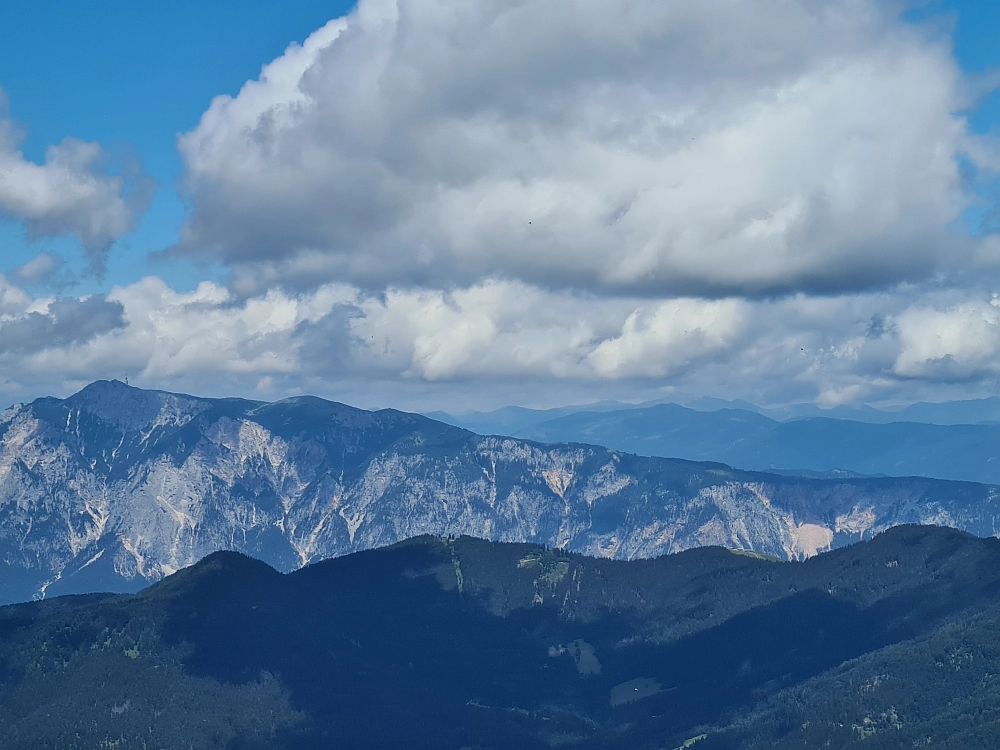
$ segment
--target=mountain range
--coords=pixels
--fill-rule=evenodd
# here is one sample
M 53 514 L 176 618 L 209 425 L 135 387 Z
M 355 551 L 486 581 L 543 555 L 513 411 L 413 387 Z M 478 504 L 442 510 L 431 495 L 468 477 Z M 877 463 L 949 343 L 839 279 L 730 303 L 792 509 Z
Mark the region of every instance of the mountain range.
M 699 410 L 667 403 L 614 409 L 567 409 L 541 421 L 522 419 L 510 435 L 542 442 L 587 442 L 641 455 L 717 461 L 745 469 L 763 471 L 786 471 L 807 476 L 865 475 L 916 476 L 1000 484 L 1000 423 L 959 424 L 936 424 L 902 421 L 879 423 L 820 417 L 780 420 L 746 409 Z M 488 433 L 491 426 L 502 428 L 511 414 L 504 411 L 498 424 L 490 425 L 485 414 L 471 420 L 479 430 Z M 905 412 L 915 411 L 933 405 L 916 405 Z
M 877 424 L 897 422 L 912 422 L 940 425 L 958 425 L 1000 423 L 1000 395 L 984 398 L 945 402 L 919 402 L 903 406 L 876 408 L 869 405 L 852 406 L 847 404 L 824 409 L 812 403 L 801 403 L 775 407 L 762 407 L 744 400 L 728 400 L 710 397 L 702 397 L 681 405 L 698 412 L 713 412 L 723 410 L 747 411 L 766 416 L 776 421 L 784 421 L 813 418 L 825 418 Z M 544 409 L 508 406 L 490 411 L 467 411 L 454 414 L 442 411 L 427 412 L 429 417 L 483 434 L 506 434 L 517 435 L 527 428 L 562 417 L 583 412 L 603 412 L 642 409 L 666 405 L 679 406 L 666 400 L 635 403 L 606 400 L 585 405 L 565 406 Z
M 637 456 L 592 445 L 542 443 L 516 438 L 482 436 L 420 416 L 392 410 L 372 412 L 308 396 L 268 403 L 235 399 L 208 399 L 133 388 L 116 381 L 98 381 L 67 399 L 45 398 L 0 413 L 0 602 L 92 591 L 134 591 L 221 549 L 247 553 L 285 573 L 322 559 L 387 545 L 422 534 L 465 534 L 495 541 L 526 542 L 614 559 L 649 558 L 698 546 L 721 545 L 797 560 L 868 537 L 888 527 L 906 523 L 938 523 L 990 537 L 1000 531 L 1000 490 L 988 485 L 915 478 L 808 478 L 734 470 L 723 464 Z
M 532 545 L 490 543 L 469 538 L 425 537 L 308 566 L 287 576 L 238 553 L 216 553 L 135 595 L 66 597 L 0 608 L 0 747 L 12 750 L 62 748 L 295 750 L 321 747 L 495 750 L 556 748 L 658 750 L 748 750 L 809 748 L 995 748 L 1000 714 L 1000 542 L 942 528 L 900 526 L 867 541 L 797 563 L 710 547 L 644 561 L 610 561 Z

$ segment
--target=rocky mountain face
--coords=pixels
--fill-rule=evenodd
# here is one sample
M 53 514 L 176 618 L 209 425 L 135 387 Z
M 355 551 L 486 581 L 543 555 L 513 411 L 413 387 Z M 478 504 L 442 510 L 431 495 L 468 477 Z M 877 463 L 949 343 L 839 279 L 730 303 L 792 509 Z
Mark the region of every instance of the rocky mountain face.
M 948 525 L 985 537 L 1000 531 L 1000 487 L 912 478 L 807 479 L 733 470 L 720 464 L 640 457 L 584 444 L 547 445 L 513 438 L 485 437 L 420 416 L 391 410 L 371 412 L 306 396 L 268 404 L 236 399 L 205 399 L 133 388 L 101 380 L 67 399 L 43 398 L 0 414 L 0 602 L 95 590 L 134 591 L 217 550 L 239 550 L 286 572 L 325 558 L 386 545 L 421 534 L 474 536 L 496 541 L 531 542 L 601 557 L 633 560 L 713 544 L 797 560 L 871 536 L 891 526 L 907 523 Z

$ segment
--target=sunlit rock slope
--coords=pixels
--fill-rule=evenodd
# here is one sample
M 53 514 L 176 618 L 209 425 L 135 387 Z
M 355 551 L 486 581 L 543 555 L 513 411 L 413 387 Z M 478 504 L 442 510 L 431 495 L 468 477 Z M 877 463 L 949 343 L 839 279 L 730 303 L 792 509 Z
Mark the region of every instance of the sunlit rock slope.
M 287 572 L 319 559 L 385 545 L 420 534 L 465 534 L 500 541 L 527 541 L 598 556 L 632 559 L 709 545 L 743 548 L 794 560 L 852 542 L 901 523 L 937 523 L 988 536 L 998 531 L 999 489 L 989 485 L 904 478 L 818 480 L 739 471 L 717 464 L 639 457 L 588 445 L 547 445 L 511 438 L 483 437 L 421 416 L 390 410 L 371 412 L 306 396 L 268 404 L 237 399 L 207 399 L 132 388 L 116 381 L 100 381 L 65 400 L 46 398 L 8 409 L 0 417 L 0 602 L 95 590 L 135 590 L 222 548 L 244 552 Z

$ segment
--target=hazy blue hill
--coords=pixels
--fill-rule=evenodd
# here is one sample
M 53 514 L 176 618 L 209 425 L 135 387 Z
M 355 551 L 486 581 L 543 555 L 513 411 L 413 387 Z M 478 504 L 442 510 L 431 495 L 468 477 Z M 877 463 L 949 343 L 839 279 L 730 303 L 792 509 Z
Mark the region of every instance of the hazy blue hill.
M 1000 396 L 985 398 L 936 403 L 920 402 L 903 407 L 876 408 L 866 405 L 855 406 L 843 405 L 827 408 L 807 403 L 793 404 L 780 407 L 761 407 L 744 400 L 728 400 L 710 397 L 702 397 L 686 404 L 688 408 L 701 412 L 715 412 L 725 410 L 747 411 L 766 416 L 776 421 L 785 421 L 816 418 L 836 419 L 876 424 L 886 424 L 894 422 L 915 422 L 940 425 L 963 425 L 1000 423 Z M 581 413 L 618 411 L 653 408 L 664 405 L 677 405 L 666 402 L 650 402 L 631 404 L 613 401 L 604 401 L 587 405 L 538 409 L 510 406 L 487 412 L 472 411 L 455 414 L 439 411 L 428 413 L 429 417 L 482 434 L 516 435 L 545 422 Z
M 794 564 L 711 547 L 635 562 L 599 560 L 528 545 L 427 537 L 323 562 L 286 575 L 239 553 L 217 553 L 135 595 L 74 597 L 0 608 L 0 748 L 113 747 L 120 748 L 475 748 L 673 748 L 702 733 L 706 747 L 764 747 L 789 735 L 789 716 L 797 721 L 794 747 L 844 746 L 877 736 L 946 739 L 957 732 L 952 716 L 962 714 L 964 735 L 995 729 L 995 711 L 975 713 L 977 702 L 1000 699 L 1000 686 L 989 678 L 1000 670 L 1000 543 L 941 528 L 903 526 L 863 543 Z M 850 728 L 887 699 L 897 706 L 894 720 L 882 717 L 865 737 Z M 860 691 L 874 680 L 889 687 Z
M 685 405 L 699 411 L 716 411 L 724 409 L 732 409 L 744 411 L 750 411 L 767 416 L 778 421 L 807 418 L 820 417 L 866 422 L 881 423 L 896 421 L 900 419 L 894 412 L 874 408 L 867 405 L 854 406 L 850 405 L 841 405 L 828 408 L 822 408 L 814 404 L 806 403 L 793 404 L 781 407 L 761 407 L 743 400 L 726 400 L 709 397 L 702 397 Z M 643 404 L 640 406 L 650 406 L 654 404 Z
M 994 396 L 987 398 L 938 403 L 919 402 L 894 412 L 895 417 L 899 419 L 945 425 L 954 424 L 968 424 L 1000 422 L 1000 397 Z
M 579 412 L 544 422 L 521 431 L 521 435 L 530 439 L 552 442 L 571 440 L 606 445 L 642 455 L 672 456 L 692 460 L 716 460 L 726 463 L 726 458 L 705 459 L 707 455 L 733 453 L 740 455 L 752 455 L 760 441 L 772 432 L 779 423 L 763 415 L 743 410 L 725 409 L 714 411 L 698 411 L 675 404 L 659 404 L 647 407 L 599 413 Z
M 701 397 L 683 406 L 701 412 L 715 412 L 725 410 L 745 411 L 763 415 L 777 421 L 810 418 L 830 418 L 881 424 L 897 421 L 913 421 L 940 424 L 972 424 L 1000 420 L 1000 404 L 996 404 L 995 414 L 988 406 L 989 399 L 938 404 L 920 403 L 901 409 L 880 410 L 866 405 L 858 406 L 843 405 L 830 408 L 821 408 L 813 404 L 804 403 L 778 407 L 760 407 L 744 400 L 728 400 L 711 397 Z M 509 406 L 486 412 L 470 411 L 454 414 L 441 411 L 427 412 L 428 417 L 484 435 L 514 435 L 549 421 L 581 413 L 599 413 L 680 405 L 666 401 L 653 401 L 638 403 L 626 403 L 615 401 L 602 401 L 591 404 L 540 409 Z
M 520 437 L 553 442 L 579 440 L 644 455 L 718 461 L 747 470 L 799 469 L 815 473 L 840 469 L 867 475 L 915 476 L 992 483 L 1000 482 L 1000 424 L 973 424 L 941 425 L 899 421 L 883 424 L 826 418 L 805 418 L 781 422 L 751 411 L 727 409 L 703 412 L 673 404 L 660 404 L 646 407 L 600 413 L 578 412 L 534 425 L 519 432 Z
M 614 401 L 605 401 L 584 406 L 569 406 L 546 409 L 536 409 L 514 406 L 509 406 L 487 412 L 471 411 L 455 414 L 439 411 L 426 413 L 427 417 L 484 435 L 513 435 L 524 429 L 542 422 L 583 411 L 590 412 L 615 411 L 634 407 L 630 404 Z
M 918 422 L 943 425 L 976 424 L 1000 422 L 1000 396 L 945 402 L 919 402 L 903 407 L 876 408 L 866 405 L 842 405 L 823 409 L 813 404 L 794 404 L 783 407 L 763 408 L 742 400 L 730 401 L 708 397 L 700 398 L 687 405 L 701 411 L 715 411 L 721 409 L 737 409 L 757 412 L 780 421 L 819 417 L 883 424 L 897 421 Z M 595 411 L 584 407 L 573 411 Z M 653 404 L 641 404 L 648 407 Z

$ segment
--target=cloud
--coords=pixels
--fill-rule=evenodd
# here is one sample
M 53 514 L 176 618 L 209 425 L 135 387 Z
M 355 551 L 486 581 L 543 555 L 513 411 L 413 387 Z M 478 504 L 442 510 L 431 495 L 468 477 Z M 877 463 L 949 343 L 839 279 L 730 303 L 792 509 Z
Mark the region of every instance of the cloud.
M 60 144 L 48 147 L 44 164 L 37 164 L 26 159 L 18 147 L 23 137 L 7 114 L 6 99 L 0 90 L 0 215 L 23 223 L 33 238 L 75 235 L 86 249 L 92 271 L 103 273 L 108 248 L 117 238 L 133 229 L 148 206 L 154 186 L 152 180 L 143 174 L 137 164 L 127 162 L 117 175 L 106 170 L 108 155 L 100 145 L 66 137 Z
M 33 301 L 30 295 L 20 288 L 12 283 L 4 276 L 0 274 L 0 320 L 12 315 L 16 315 L 25 311 Z
M 49 302 L 43 312 L 29 311 L 22 315 L 4 320 L 0 317 L 0 354 L 22 354 L 38 352 L 42 350 L 83 344 L 98 336 L 124 327 L 123 307 L 120 303 L 109 301 L 102 296 L 97 295 L 79 299 L 67 298 L 56 299 Z
M 645 300 L 596 297 L 567 292 L 554 292 L 516 282 L 491 282 L 446 292 L 430 290 L 392 290 L 379 297 L 358 298 L 355 314 L 346 319 L 346 330 L 353 336 L 354 362 L 361 366 L 428 381 L 453 381 L 457 379 L 498 380 L 520 378 L 551 380 L 651 379 L 677 375 L 695 367 L 714 354 L 732 349 L 738 344 L 748 306 L 738 300 L 711 301 L 683 298 L 650 305 Z
M 924 277 L 945 264 L 961 263 L 974 248 L 947 230 L 972 200 L 959 172 L 963 158 L 987 166 L 996 160 L 984 139 L 969 142 L 960 110 L 969 104 L 966 85 L 945 41 L 900 20 L 874 0 L 713 0 L 681 4 L 649 0 L 456 3 L 452 0 L 361 0 L 354 13 L 332 22 L 267 66 L 234 97 L 216 97 L 196 128 L 178 139 L 193 212 L 176 252 L 219 259 L 233 268 L 233 289 L 251 295 L 277 284 L 306 289 L 335 278 L 371 288 L 473 286 L 493 277 L 609 295 L 753 296 L 801 290 L 834 294 Z
M 602 342 L 587 356 L 596 373 L 606 377 L 664 377 L 689 364 L 694 360 L 731 347 L 744 327 L 747 305 L 737 300 L 708 301 L 693 299 L 680 299 L 662 303 L 652 310 L 640 309 L 630 315 L 625 322 L 620 335 Z
M 12 275 L 20 282 L 28 284 L 58 284 L 60 277 L 64 275 L 66 263 L 63 257 L 57 253 L 43 251 L 22 265 L 15 267 L 12 271 Z
M 0 276 L 0 391 L 25 395 L 63 394 L 93 379 L 128 376 L 137 385 L 208 394 L 273 398 L 304 391 L 371 405 L 430 408 L 496 407 L 511 402 L 554 404 L 603 398 L 694 398 L 707 395 L 776 404 L 811 400 L 825 406 L 866 401 L 908 401 L 993 393 L 1000 370 L 1000 301 L 984 289 L 917 287 L 819 297 L 801 294 L 767 300 L 676 298 L 605 297 L 569 290 L 551 290 L 517 281 L 490 281 L 453 289 L 393 288 L 377 293 L 339 282 L 297 292 L 274 289 L 247 298 L 207 281 L 191 292 L 176 291 L 156 276 L 115 288 L 105 297 L 33 297 Z
M 1000 374 L 1000 300 L 995 293 L 990 301 L 971 300 L 941 309 L 924 305 L 913 306 L 896 317 L 895 321 L 901 348 L 892 370 L 898 376 L 936 380 L 961 380 Z
M 248 374 L 253 376 L 295 373 L 298 368 L 298 346 L 289 338 L 296 325 L 309 317 L 310 300 L 298 300 L 276 291 L 239 303 L 234 302 L 227 290 L 209 282 L 202 282 L 194 292 L 177 293 L 156 277 L 149 277 L 135 284 L 115 289 L 109 297 L 125 306 L 129 322 L 126 334 L 128 358 L 122 361 L 123 369 L 154 380 L 209 373 Z M 108 351 L 117 353 L 121 348 L 114 342 L 107 342 Z
M 247 300 L 236 301 L 226 289 L 206 281 L 188 293 L 173 290 L 159 278 L 149 277 L 132 284 L 114 287 L 106 298 L 83 298 L 74 301 L 79 309 L 69 309 L 67 301 L 19 296 L 0 326 L 0 366 L 8 379 L 33 388 L 42 388 L 41 382 L 57 383 L 130 376 L 139 384 L 177 388 L 187 381 L 209 386 L 222 375 L 236 388 L 242 380 L 253 383 L 268 374 L 291 378 L 301 373 L 299 327 L 327 315 L 344 293 L 335 287 L 324 288 L 304 297 L 292 297 L 276 291 Z M 7 332 L 11 346 L 1 345 Z
M 389 290 L 385 295 L 360 299 L 357 304 L 358 313 L 350 320 L 349 329 L 360 348 L 354 359 L 368 367 L 394 370 L 403 376 L 434 381 L 476 377 L 492 379 L 511 377 L 555 378 L 581 375 L 582 361 L 596 336 L 614 332 L 614 317 L 623 318 L 624 304 L 584 298 L 570 294 L 554 294 L 517 282 L 487 282 L 477 286 L 450 290 Z M 606 314 L 605 320 L 597 320 L 600 311 Z
M 180 294 L 153 276 L 134 284 L 115 288 L 106 298 L 57 299 L 32 298 L 10 286 L 10 312 L 0 319 L 0 363 L 10 376 L 28 380 L 35 376 L 85 380 L 129 374 L 139 383 L 170 386 L 186 379 L 222 375 L 245 383 L 290 385 L 310 379 L 441 382 L 522 380 L 587 382 L 614 379 L 648 379 L 682 375 L 712 356 L 737 350 L 744 327 L 737 318 L 750 312 L 738 301 L 673 300 L 649 307 L 643 300 L 603 299 L 570 292 L 552 292 L 518 282 L 490 282 L 454 290 L 394 289 L 375 295 L 341 283 L 293 294 L 274 289 L 252 298 L 238 298 L 224 288 L 205 281 L 194 291 Z

